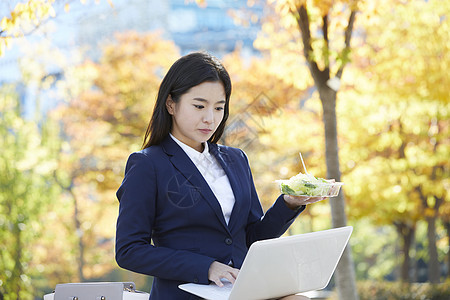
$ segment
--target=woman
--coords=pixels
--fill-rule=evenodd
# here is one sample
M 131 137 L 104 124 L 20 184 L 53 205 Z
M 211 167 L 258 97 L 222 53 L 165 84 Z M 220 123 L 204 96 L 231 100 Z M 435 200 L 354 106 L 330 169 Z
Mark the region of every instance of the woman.
M 130 155 L 126 167 L 124 180 L 117 192 L 120 205 L 116 236 L 116 260 L 120 267 L 136 272 L 154 276 L 150 299 L 195 299 L 195 297 L 179 289 L 177 285 L 187 282 L 207 284 L 213 282 L 221 286 L 221 278 L 234 282 L 250 245 L 257 240 L 279 237 L 285 232 L 306 205 L 324 199 L 319 197 L 296 197 L 280 195 L 269 210 L 264 214 L 256 192 L 247 158 L 242 150 L 217 144 L 224 130 L 229 113 L 229 104 L 231 92 L 231 82 L 228 73 L 217 59 L 206 53 L 193 53 L 180 58 L 170 69 L 162 81 L 153 113 L 145 135 L 143 149 Z

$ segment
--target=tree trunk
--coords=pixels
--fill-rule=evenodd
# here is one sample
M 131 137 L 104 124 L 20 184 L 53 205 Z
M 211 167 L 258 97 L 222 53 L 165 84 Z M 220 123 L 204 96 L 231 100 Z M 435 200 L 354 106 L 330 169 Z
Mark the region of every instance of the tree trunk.
M 327 169 L 327 177 L 340 181 L 340 175 L 337 136 L 336 106 L 336 91 L 327 86 L 327 82 L 330 78 L 330 69 L 328 57 L 325 58 L 323 71 L 320 69 L 318 64 L 312 56 L 313 51 L 311 31 L 308 13 L 305 4 L 298 6 L 296 16 L 301 35 L 303 46 L 303 53 L 308 64 L 309 69 L 319 93 L 323 109 L 323 118 L 325 133 L 325 153 Z M 339 298 L 342 300 L 358 300 L 353 262 L 350 246 L 347 246 L 336 269 L 336 282 Z M 333 227 L 341 227 L 347 224 L 345 209 L 345 200 L 342 190 L 338 196 L 330 200 Z M 347 27 L 344 34 L 345 38 L 345 46 L 343 53 L 350 51 L 350 43 L 356 11 L 351 11 Z M 322 16 L 323 23 L 322 25 L 323 39 L 326 45 L 324 50 L 328 50 L 328 15 Z M 341 78 L 345 64 L 341 64 L 336 74 L 336 78 Z
M 419 278 L 418 269 L 417 254 L 417 250 L 416 235 L 414 234 L 412 238 L 411 247 L 413 260 L 411 262 L 411 272 L 410 276 L 411 282 L 418 282 L 418 276 Z M 411 252 L 410 250 L 410 254 L 411 256 Z
M 450 221 L 445 221 L 443 222 L 447 233 L 447 246 L 448 244 L 450 248 Z M 447 251 L 447 278 L 450 278 L 450 251 Z
M 410 271 L 411 264 L 410 251 L 414 239 L 415 231 L 415 225 L 410 225 L 404 222 L 394 223 L 395 226 L 400 239 L 402 240 L 401 249 L 403 257 L 400 273 L 400 278 L 402 282 L 411 282 Z
M 327 178 L 332 178 L 340 181 L 340 174 L 338 150 L 337 133 L 336 108 L 336 93 L 325 85 L 318 88 L 323 109 L 323 119 L 325 131 L 325 151 L 327 170 Z M 353 261 L 350 247 L 348 244 L 336 269 L 336 283 L 338 291 L 339 299 L 348 300 L 358 299 Z M 337 197 L 329 200 L 331 208 L 332 220 L 333 227 L 341 227 L 346 226 L 347 220 L 345 210 L 345 200 L 342 190 Z
M 438 258 L 436 242 L 436 218 L 433 216 L 426 217 L 428 225 L 427 228 L 428 250 L 429 254 L 428 273 L 429 281 L 432 283 L 439 283 L 440 279 L 440 274 Z
M 15 238 L 15 242 L 14 265 L 13 272 L 12 274 L 13 282 L 15 285 L 15 291 L 14 291 L 17 297 L 17 299 L 20 299 L 21 288 L 22 284 L 21 275 L 23 274 L 22 257 L 23 250 L 22 247 L 22 237 L 21 230 L 20 230 L 18 222 L 13 225 L 13 234 Z M 10 288 L 13 289 L 13 287 Z
M 78 276 L 80 281 L 83 282 L 85 281 L 85 278 L 83 270 L 84 266 L 84 253 L 83 234 L 83 230 L 81 227 L 81 225 L 79 213 L 78 202 L 75 196 L 74 197 L 74 219 L 75 227 L 78 239 L 78 248 L 79 252 L 78 263 Z
M 73 189 L 74 185 L 73 178 L 77 177 L 75 174 L 71 174 L 71 179 L 72 177 L 71 183 L 67 185 L 62 183 L 54 171 L 54 180 L 58 183 L 60 187 L 67 191 L 71 196 L 73 200 L 74 209 L 73 218 L 75 230 L 75 234 L 78 240 L 78 254 L 77 265 L 78 281 L 83 282 L 86 280 L 83 269 L 84 269 L 85 261 L 84 255 L 85 251 L 85 246 L 83 241 L 83 237 L 84 233 L 81 225 L 80 216 L 79 203 L 76 194 Z
M 71 184 L 67 189 L 68 191 L 71 195 L 73 199 L 74 207 L 74 216 L 73 214 L 75 228 L 75 232 L 78 239 L 78 254 L 77 267 L 78 277 L 80 282 L 84 282 L 85 280 L 84 271 L 83 273 L 84 265 L 84 251 L 83 234 L 83 230 L 81 227 L 80 217 L 79 212 L 79 205 L 77 197 L 75 193 L 72 188 L 73 184 L 72 182 Z
M 435 199 L 434 207 L 431 207 L 428 202 L 428 198 L 423 191 L 422 187 L 418 186 L 416 189 L 420 197 L 422 204 L 422 206 L 425 211 L 425 218 L 427 222 L 427 230 L 428 250 L 429 254 L 428 271 L 428 280 L 432 283 L 439 283 L 440 279 L 440 273 L 436 242 L 436 221 L 440 206 L 443 201 L 443 198 L 434 197 Z M 435 180 L 435 173 L 436 169 L 434 169 L 431 177 Z
M 445 225 L 447 232 L 447 244 L 449 247 L 450 249 L 450 222 L 446 222 Z M 450 251 L 448 251 L 447 254 L 447 278 L 450 278 Z

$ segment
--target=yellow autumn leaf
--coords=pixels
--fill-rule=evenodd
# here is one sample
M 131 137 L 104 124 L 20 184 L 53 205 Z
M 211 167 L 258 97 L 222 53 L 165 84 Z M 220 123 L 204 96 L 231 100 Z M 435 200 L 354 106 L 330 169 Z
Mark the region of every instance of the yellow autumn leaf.
M 0 38 L 0 57 L 2 57 L 4 55 L 5 47 L 4 39 L 2 38 Z
M 11 37 L 4 37 L 3 40 L 4 44 L 6 48 L 10 48 L 11 41 Z
M 8 25 L 9 21 L 7 17 L 3 17 L 0 22 L 0 27 L 3 31 L 7 31 L 8 29 Z

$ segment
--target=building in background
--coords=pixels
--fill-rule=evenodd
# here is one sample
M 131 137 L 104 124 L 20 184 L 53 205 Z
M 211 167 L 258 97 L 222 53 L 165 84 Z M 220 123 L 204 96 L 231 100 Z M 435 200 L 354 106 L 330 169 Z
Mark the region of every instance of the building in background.
M 216 53 L 217 56 L 233 51 L 238 44 L 244 52 L 256 53 L 252 43 L 256 38 L 257 34 L 260 29 L 260 24 L 258 21 L 262 18 L 263 10 L 261 6 L 246 7 L 247 0 L 219 0 L 207 1 L 207 7 L 201 8 L 194 4 L 186 5 L 184 0 L 171 0 L 171 12 L 168 16 L 168 32 L 177 45 L 180 47 L 183 53 L 194 50 L 203 49 Z M 238 25 L 236 20 L 231 16 L 233 13 L 246 20 L 246 26 Z
M 105 0 L 96 1 L 88 0 L 84 5 L 77 1 L 71 2 L 69 12 L 65 12 L 61 4 L 56 3 L 57 17 L 46 24 L 26 39 L 31 40 L 37 40 L 43 36 L 60 49 L 69 51 L 78 47 L 82 48 L 90 59 L 97 60 L 101 54 L 100 47 L 103 43 L 114 39 L 114 33 L 132 30 L 140 32 L 161 32 L 163 38 L 174 41 L 182 54 L 197 50 L 206 50 L 219 57 L 232 51 L 239 46 L 243 55 L 254 55 L 259 52 L 252 46 L 260 27 L 260 21 L 264 11 L 262 5 L 247 6 L 247 0 L 206 0 L 207 6 L 198 6 L 194 0 L 113 0 L 111 5 Z M 6 51 L 5 56 L 0 58 L 0 83 L 15 81 L 21 79 L 17 61 L 21 55 L 21 50 L 15 47 Z M 237 22 L 233 15 L 238 16 L 242 22 Z M 41 33 L 41 29 L 46 30 L 45 34 Z M 8 14 L 2 11 L 0 15 Z M 2 10 L 7 9 L 2 5 Z M 245 23 L 245 26 L 237 23 Z
M 64 53 L 68 60 L 67 64 L 75 64 L 84 59 L 88 58 L 95 61 L 100 58 L 102 44 L 114 40 L 116 32 L 134 31 L 141 32 L 160 32 L 163 38 L 174 41 L 183 55 L 192 51 L 205 50 L 220 58 L 224 55 L 231 52 L 238 46 L 243 56 L 248 57 L 259 52 L 252 46 L 260 27 L 260 22 L 263 12 L 263 7 L 259 5 L 247 7 L 247 0 L 207 0 L 205 6 L 198 6 L 194 0 L 113 0 L 111 5 L 105 0 L 87 0 L 85 5 L 78 1 L 71 2 L 69 11 L 65 12 L 65 7 L 56 1 L 57 17 L 46 22 L 30 35 L 26 37 L 26 42 L 32 42 L 46 41 L 49 47 L 55 48 Z M 10 82 L 19 83 L 17 91 L 24 111 L 23 115 L 31 117 L 35 112 L 37 102 L 42 103 L 39 108 L 43 113 L 60 101 L 51 97 L 52 91 L 40 92 L 41 100 L 36 98 L 36 86 L 21 84 L 20 58 L 24 56 L 24 51 L 39 61 L 39 52 L 30 45 L 22 47 L 19 40 L 12 49 L 7 49 L 4 56 L 0 58 L 0 85 Z M 48 57 L 44 59 L 47 73 L 57 78 L 63 77 L 61 66 L 53 63 Z M 0 5 L 0 15 L 7 15 L 10 8 L 6 5 Z M 73 57 L 74 49 L 82 49 L 84 57 Z M 239 16 L 239 22 L 232 15 Z M 237 24 L 245 22 L 245 26 Z
M 254 54 L 258 52 L 252 46 L 260 27 L 259 21 L 263 13 L 262 6 L 247 7 L 247 0 L 208 0 L 206 6 L 199 6 L 194 1 L 178 0 L 115 0 L 112 8 L 105 0 L 95 7 L 89 6 L 89 12 L 80 16 L 78 22 L 77 44 L 81 45 L 91 45 L 90 55 L 98 56 L 98 43 L 113 38 L 115 32 L 134 30 L 139 32 L 160 31 L 163 37 L 173 41 L 180 49 L 182 54 L 197 50 L 207 50 L 220 57 L 234 50 L 237 45 L 242 49 L 243 53 Z M 246 26 L 240 25 L 231 15 L 239 15 L 244 19 L 248 19 Z

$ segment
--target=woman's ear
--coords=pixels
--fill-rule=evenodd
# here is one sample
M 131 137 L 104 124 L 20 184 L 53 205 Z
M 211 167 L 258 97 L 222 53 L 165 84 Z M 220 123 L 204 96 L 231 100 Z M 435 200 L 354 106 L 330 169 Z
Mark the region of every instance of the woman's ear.
M 174 111 L 175 103 L 172 98 L 170 94 L 169 94 L 166 100 L 166 106 L 167 110 L 170 115 L 173 115 Z

